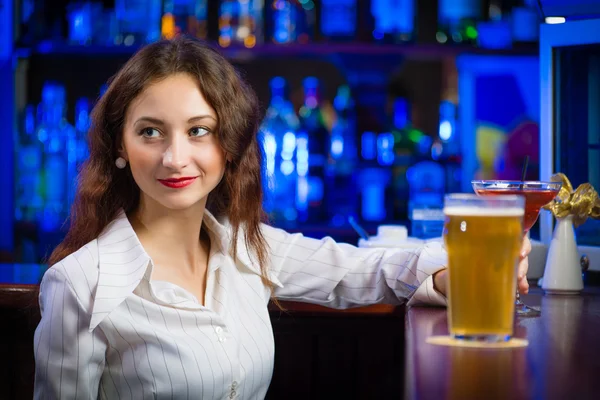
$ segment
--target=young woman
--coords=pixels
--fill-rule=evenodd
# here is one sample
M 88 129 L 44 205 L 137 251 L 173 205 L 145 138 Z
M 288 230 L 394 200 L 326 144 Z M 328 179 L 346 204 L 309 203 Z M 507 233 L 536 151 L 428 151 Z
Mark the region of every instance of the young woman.
M 274 342 L 267 306 L 270 298 L 303 301 L 339 308 L 378 303 L 445 304 L 445 253 L 439 243 L 431 243 L 416 251 L 361 249 L 326 238 L 318 241 L 262 224 L 261 155 L 257 135 L 259 108 L 254 94 L 225 59 L 206 45 L 186 38 L 154 43 L 140 50 L 119 71 L 93 111 L 89 135 L 90 157 L 80 176 L 77 197 L 71 213 L 71 227 L 63 243 L 53 253 L 39 292 L 42 318 L 35 334 L 36 398 L 92 398 L 115 399 L 144 398 L 261 399 L 267 391 L 273 370 Z M 524 249 L 521 276 L 525 273 L 528 248 Z M 526 290 L 524 278 L 519 285 Z

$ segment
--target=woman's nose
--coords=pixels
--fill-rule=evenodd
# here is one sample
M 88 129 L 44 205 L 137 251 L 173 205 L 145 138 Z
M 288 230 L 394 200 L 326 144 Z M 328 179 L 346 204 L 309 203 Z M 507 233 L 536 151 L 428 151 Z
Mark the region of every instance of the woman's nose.
M 172 139 L 168 147 L 163 154 L 163 166 L 172 169 L 180 169 L 184 167 L 189 163 L 190 153 L 189 144 L 185 138 L 177 137 Z

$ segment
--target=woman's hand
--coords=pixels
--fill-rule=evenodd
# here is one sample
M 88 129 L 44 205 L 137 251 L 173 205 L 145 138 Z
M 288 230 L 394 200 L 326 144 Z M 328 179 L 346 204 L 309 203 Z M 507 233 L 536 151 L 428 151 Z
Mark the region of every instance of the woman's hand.
M 447 296 L 447 292 L 448 272 L 446 268 L 436 272 L 433 276 L 433 285 L 435 290 L 441 294 L 445 296 Z
M 518 279 L 518 289 L 521 294 L 528 294 L 529 286 L 526 275 L 528 270 L 528 256 L 532 250 L 530 239 L 526 236 L 524 236 L 521 249 L 519 256 L 519 261 L 517 277 Z M 447 269 L 443 269 L 433 275 L 433 279 L 434 289 L 443 295 L 447 297 L 447 291 L 448 273 Z
M 526 275 L 528 270 L 528 256 L 530 253 L 532 248 L 531 243 L 527 235 L 525 235 L 523 239 L 522 247 L 519 256 L 519 261 L 517 277 L 518 281 L 517 280 L 518 289 L 521 294 L 528 294 L 529 286 Z

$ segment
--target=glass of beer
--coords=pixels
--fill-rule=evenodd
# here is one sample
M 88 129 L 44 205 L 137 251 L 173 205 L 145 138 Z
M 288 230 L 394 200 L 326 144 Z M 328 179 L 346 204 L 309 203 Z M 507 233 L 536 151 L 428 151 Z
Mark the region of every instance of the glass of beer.
M 449 288 L 448 293 L 448 318 L 450 334 L 457 339 L 493 342 L 509 340 L 513 333 L 513 321 L 514 315 L 517 267 L 522 238 L 525 200 L 522 196 L 510 195 L 501 195 L 490 197 L 481 197 L 474 194 L 450 194 L 445 196 L 444 206 L 445 222 L 443 237 L 448 255 Z

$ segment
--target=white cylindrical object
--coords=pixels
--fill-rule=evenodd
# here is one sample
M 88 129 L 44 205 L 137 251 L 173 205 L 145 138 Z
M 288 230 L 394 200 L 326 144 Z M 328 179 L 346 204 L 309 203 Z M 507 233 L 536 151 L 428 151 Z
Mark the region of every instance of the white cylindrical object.
M 408 232 L 406 226 L 400 225 L 380 225 L 377 229 L 377 236 L 381 238 L 393 238 L 399 240 L 406 240 L 408 236 Z
M 558 219 L 548 253 L 543 279 L 542 288 L 549 294 L 578 294 L 583 288 L 583 282 L 579 256 L 576 243 L 573 226 L 573 217 L 570 215 L 566 217 Z

